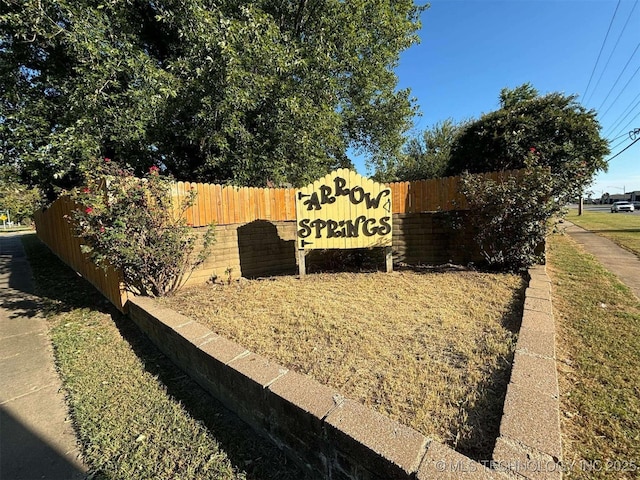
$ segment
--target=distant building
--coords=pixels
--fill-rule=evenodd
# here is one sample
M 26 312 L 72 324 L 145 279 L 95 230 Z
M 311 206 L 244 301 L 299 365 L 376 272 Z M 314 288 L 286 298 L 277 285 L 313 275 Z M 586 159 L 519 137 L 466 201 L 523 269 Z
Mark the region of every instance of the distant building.
M 611 204 L 617 201 L 640 201 L 640 191 L 634 191 L 630 192 L 627 192 L 623 194 L 610 194 L 606 193 L 601 196 L 600 203 L 603 204 Z

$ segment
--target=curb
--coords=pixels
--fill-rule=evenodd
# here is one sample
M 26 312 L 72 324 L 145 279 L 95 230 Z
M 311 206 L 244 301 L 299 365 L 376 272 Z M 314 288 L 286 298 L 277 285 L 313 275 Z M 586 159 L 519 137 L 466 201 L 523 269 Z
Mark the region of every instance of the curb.
M 344 397 L 336 390 L 321 384 L 307 376 L 286 369 L 213 332 L 206 327 L 146 297 L 130 297 L 128 304 L 129 316 L 157 347 L 207 391 L 260 433 L 280 447 L 313 477 L 327 479 L 410 479 L 417 480 L 440 479 L 505 479 L 517 476 L 531 480 L 561 478 L 561 450 L 558 385 L 555 367 L 555 337 L 549 280 L 543 267 L 535 267 L 529 270 L 530 282 L 525 294 L 525 306 L 500 428 L 492 460 L 479 463 L 387 417 Z
M 529 480 L 548 479 L 562 479 L 562 446 L 560 429 L 559 398 L 555 350 L 555 327 L 551 297 L 551 283 L 547 275 L 545 266 L 537 266 L 529 269 L 530 281 L 525 293 L 524 311 L 513 362 L 510 383 L 508 384 L 500 430 L 493 454 L 493 461 L 502 468 Z

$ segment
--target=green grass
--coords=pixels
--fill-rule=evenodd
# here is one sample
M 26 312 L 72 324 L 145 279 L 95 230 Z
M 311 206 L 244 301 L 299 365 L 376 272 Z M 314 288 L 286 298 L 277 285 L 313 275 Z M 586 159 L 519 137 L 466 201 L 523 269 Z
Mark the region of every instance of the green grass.
M 302 479 L 303 473 L 288 461 L 281 452 L 258 436 L 201 389 L 164 357 L 129 320 L 110 307 L 101 295 L 57 259 L 31 234 L 22 237 L 32 268 L 42 308 L 49 322 L 56 360 L 84 458 L 95 479 Z
M 35 230 L 33 226 L 8 226 L 4 227 L 0 221 L 0 234 L 5 233 L 24 232 L 31 231 Z
M 640 215 L 636 214 L 622 213 L 613 214 L 608 211 L 584 211 L 582 216 L 577 216 L 577 210 L 571 210 L 566 219 L 581 227 L 608 238 L 628 250 L 640 256 Z
M 548 268 L 553 284 L 553 300 L 558 328 L 557 343 L 564 459 L 570 470 L 565 478 L 594 479 L 635 479 L 640 477 L 640 385 L 638 379 L 640 368 L 640 303 L 626 287 L 567 236 L 552 236 L 548 245 Z M 599 472 L 587 467 L 593 465 L 602 467 Z

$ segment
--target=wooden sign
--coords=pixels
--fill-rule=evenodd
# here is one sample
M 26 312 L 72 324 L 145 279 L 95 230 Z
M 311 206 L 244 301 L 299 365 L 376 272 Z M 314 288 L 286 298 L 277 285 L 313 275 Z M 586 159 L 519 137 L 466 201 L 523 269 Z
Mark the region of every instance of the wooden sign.
M 375 182 L 347 169 L 340 169 L 331 173 L 296 192 L 297 240 L 298 251 L 317 249 L 341 249 L 383 247 L 391 248 L 392 242 L 392 196 L 390 188 L 382 184 Z

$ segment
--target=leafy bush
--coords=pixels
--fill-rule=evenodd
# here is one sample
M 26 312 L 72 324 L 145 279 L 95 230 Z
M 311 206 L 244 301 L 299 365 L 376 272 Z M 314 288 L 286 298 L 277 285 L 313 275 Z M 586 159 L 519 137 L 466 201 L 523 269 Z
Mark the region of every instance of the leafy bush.
M 171 193 L 172 178 L 161 175 L 158 167 L 153 166 L 143 178 L 135 177 L 130 169 L 124 168 L 107 158 L 102 161 L 96 161 L 86 173 L 86 186 L 73 192 L 79 207 L 72 215 L 77 234 L 84 240 L 83 251 L 89 254 L 94 263 L 105 268 L 110 265 L 122 271 L 127 288 L 140 295 L 163 296 L 175 291 L 192 271 L 205 260 L 214 239 L 214 226 L 210 225 L 205 234 L 199 252 L 195 254 L 199 236 L 186 222 L 184 213 L 194 202 L 196 194 L 193 190 L 181 205 L 175 205 Z
M 555 185 L 555 181 L 548 167 L 540 166 L 537 162 L 535 149 L 531 150 L 525 163 L 527 168 L 521 170 L 521 175 L 504 177 L 498 181 L 478 175 L 462 174 L 461 188 L 468 201 L 470 209 L 469 221 L 476 232 L 475 240 L 489 266 L 496 269 L 517 271 L 525 269 L 543 260 L 543 251 L 541 247 L 549 230 L 553 225 L 552 219 L 563 210 L 552 194 Z
M 39 188 L 32 188 L 21 182 L 20 173 L 18 169 L 15 165 L 0 165 L 0 212 L 9 212 L 10 219 L 15 223 L 30 224 L 32 219 L 33 213 L 42 206 L 42 196 Z

